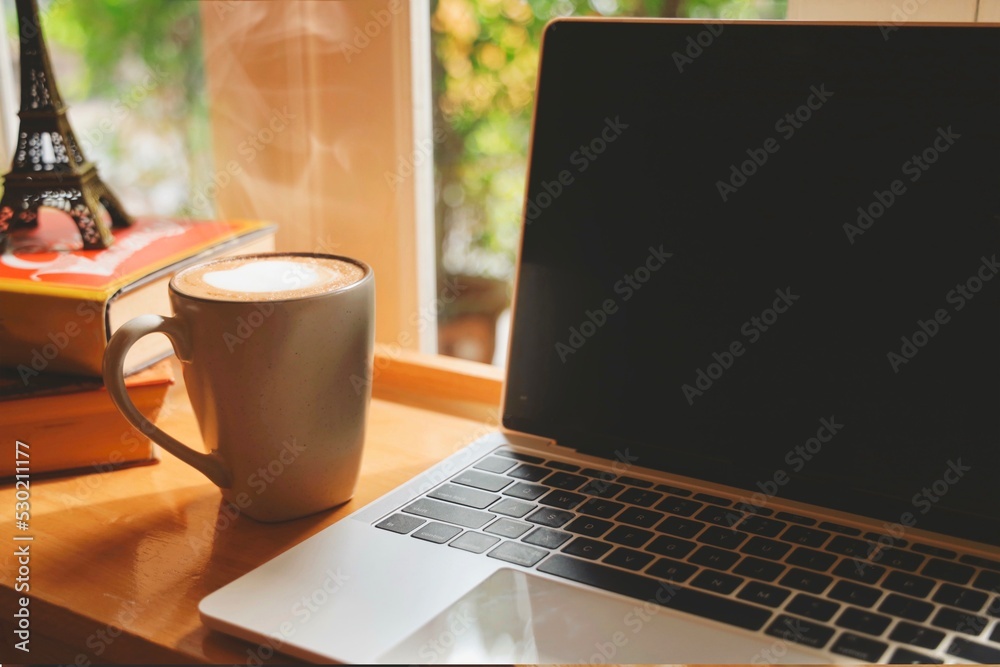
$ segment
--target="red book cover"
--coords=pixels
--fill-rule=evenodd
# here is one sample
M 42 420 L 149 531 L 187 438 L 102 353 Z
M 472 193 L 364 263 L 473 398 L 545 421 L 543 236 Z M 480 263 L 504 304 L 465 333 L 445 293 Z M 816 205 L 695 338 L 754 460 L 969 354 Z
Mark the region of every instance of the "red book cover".
M 99 377 L 104 348 L 111 334 L 121 323 L 115 313 L 137 310 L 120 305 L 127 297 L 150 308 L 138 311 L 170 315 L 165 285 L 173 273 L 186 266 L 222 255 L 273 250 L 274 224 L 249 220 L 205 221 L 149 217 L 137 219 L 131 227 L 114 229 L 115 243 L 107 249 L 81 250 L 79 235 L 68 215 L 48 210 L 40 218 L 38 227 L 11 234 L 6 252 L 0 255 L 0 366 L 16 369 L 26 387 L 45 373 L 68 373 Z M 133 370 L 155 361 L 156 355 L 150 357 L 129 362 Z M 159 358 L 166 351 L 161 341 Z

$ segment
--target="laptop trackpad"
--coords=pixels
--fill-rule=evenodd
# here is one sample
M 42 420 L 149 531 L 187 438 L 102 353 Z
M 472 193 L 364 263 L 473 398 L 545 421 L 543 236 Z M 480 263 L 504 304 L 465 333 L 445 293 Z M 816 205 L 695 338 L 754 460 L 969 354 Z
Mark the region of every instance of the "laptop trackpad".
M 752 635 L 673 612 L 653 604 L 621 599 L 506 568 L 499 570 L 378 659 L 382 662 L 407 663 L 459 663 L 472 661 L 502 663 L 587 663 L 716 662 L 720 663 L 783 662 L 827 662 L 822 657 L 798 650 L 775 638 Z

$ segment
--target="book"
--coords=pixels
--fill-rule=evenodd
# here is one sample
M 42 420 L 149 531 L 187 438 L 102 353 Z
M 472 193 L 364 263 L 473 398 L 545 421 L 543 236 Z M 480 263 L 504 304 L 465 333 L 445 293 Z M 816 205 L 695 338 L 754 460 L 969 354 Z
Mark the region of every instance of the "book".
M 196 263 L 222 256 L 273 251 L 275 225 L 249 220 L 205 221 L 159 218 L 138 218 L 132 226 L 114 230 L 115 243 L 107 249 L 82 250 L 78 232 L 67 214 L 45 208 L 36 228 L 11 234 L 6 252 L 0 256 L 0 367 L 14 369 L 26 387 L 48 373 L 101 377 L 103 353 L 112 334 L 122 323 L 144 313 L 171 315 L 167 285 L 174 272 Z M 125 374 L 132 373 L 172 353 L 165 335 L 153 335 L 136 342 L 125 361 Z
M 15 369 L 0 369 L 0 482 L 13 480 L 16 465 L 27 465 L 32 476 L 56 472 L 103 472 L 116 468 L 156 462 L 155 446 L 147 436 L 134 429 L 118 411 L 99 379 L 48 373 L 37 382 L 25 386 Z M 136 406 L 152 421 L 159 414 L 174 377 L 170 360 L 164 360 L 125 379 L 129 394 Z M 15 450 L 18 441 L 28 446 L 19 453 Z

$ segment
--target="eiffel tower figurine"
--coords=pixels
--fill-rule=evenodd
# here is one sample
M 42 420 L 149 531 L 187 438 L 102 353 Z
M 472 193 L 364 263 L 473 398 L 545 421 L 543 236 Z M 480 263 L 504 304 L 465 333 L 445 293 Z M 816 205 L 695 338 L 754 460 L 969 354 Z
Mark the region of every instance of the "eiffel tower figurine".
M 3 196 L 0 202 L 0 252 L 6 246 L 8 231 L 20 227 L 32 227 L 38 224 L 38 208 L 45 205 L 69 213 L 79 229 L 85 249 L 106 248 L 115 241 L 102 215 L 102 208 L 107 211 L 114 226 L 128 226 L 133 222 L 119 202 L 98 176 L 96 167 L 85 158 L 67 119 L 66 108 L 58 92 L 40 25 L 37 0 L 16 0 L 19 28 L 21 89 L 20 124 L 11 171 L 5 176 Z

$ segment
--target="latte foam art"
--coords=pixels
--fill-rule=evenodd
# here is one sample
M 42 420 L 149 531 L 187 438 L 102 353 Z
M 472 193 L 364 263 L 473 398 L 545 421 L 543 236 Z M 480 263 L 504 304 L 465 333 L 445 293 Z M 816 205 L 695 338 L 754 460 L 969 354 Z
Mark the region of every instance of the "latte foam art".
M 293 299 L 327 293 L 350 287 L 364 278 L 365 270 L 357 264 L 333 257 L 289 254 L 285 255 L 233 257 L 184 270 L 175 277 L 172 284 L 179 292 L 195 297 L 215 300 L 248 302 Z
M 247 263 L 228 270 L 208 271 L 202 275 L 202 280 L 209 285 L 221 289 L 236 292 L 277 292 L 307 288 L 321 282 L 321 277 L 319 271 L 330 272 L 326 267 L 310 266 L 286 260 L 260 260 L 252 263 Z

